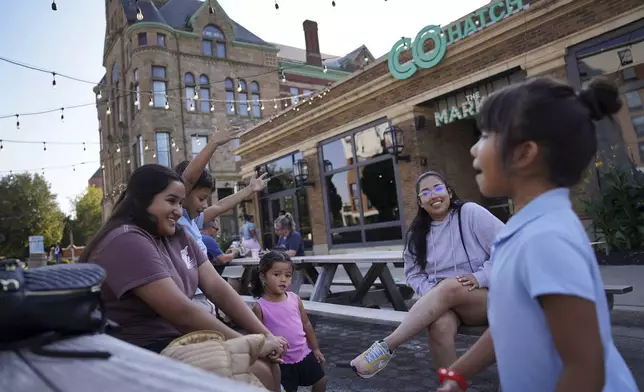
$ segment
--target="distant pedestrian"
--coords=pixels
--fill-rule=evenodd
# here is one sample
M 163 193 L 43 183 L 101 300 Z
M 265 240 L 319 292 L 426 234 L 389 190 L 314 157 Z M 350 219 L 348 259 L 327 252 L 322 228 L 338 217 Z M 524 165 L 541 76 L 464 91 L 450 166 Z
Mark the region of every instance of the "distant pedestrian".
M 56 262 L 56 264 L 60 264 L 61 251 L 60 247 L 60 243 L 56 243 L 56 245 L 54 249 L 54 255 Z

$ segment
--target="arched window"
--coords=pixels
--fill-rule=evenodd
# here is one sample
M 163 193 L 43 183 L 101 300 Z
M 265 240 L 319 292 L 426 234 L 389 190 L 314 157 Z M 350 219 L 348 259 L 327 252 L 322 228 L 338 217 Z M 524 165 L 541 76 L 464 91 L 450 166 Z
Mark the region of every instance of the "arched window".
M 235 115 L 235 103 L 234 105 L 235 97 L 235 93 L 233 80 L 228 77 L 225 81 L 225 86 L 226 102 L 227 100 L 226 107 L 226 113 L 229 115 Z
M 203 54 L 206 56 L 214 56 L 218 58 L 226 58 L 226 44 L 225 37 L 221 30 L 215 26 L 209 25 L 204 28 L 203 33 L 202 48 L 203 46 Z
M 209 80 L 207 76 L 202 74 L 199 79 L 199 88 L 200 110 L 201 112 L 206 113 L 211 111 L 211 107 L 214 107 L 209 100 L 211 99 L 210 94 L 210 89 Z
M 195 95 L 196 91 L 194 74 L 190 73 L 186 73 L 184 77 L 185 92 L 186 100 L 186 109 L 189 111 L 195 111 Z
M 254 80 L 251 84 L 251 97 L 252 111 L 253 117 L 259 118 L 262 117 L 262 106 L 261 101 L 259 84 Z
M 250 110 L 251 109 L 248 103 L 248 95 L 247 86 L 245 81 L 240 79 L 237 90 L 238 94 L 239 108 L 239 115 L 244 116 L 249 116 Z
M 121 108 L 120 104 L 121 104 L 119 97 L 119 76 L 118 67 L 117 63 L 114 63 L 112 69 L 111 81 L 112 83 L 112 102 L 114 106 L 113 109 L 117 114 L 114 116 L 113 125 L 115 132 L 117 128 L 117 121 L 122 121 L 121 112 Z

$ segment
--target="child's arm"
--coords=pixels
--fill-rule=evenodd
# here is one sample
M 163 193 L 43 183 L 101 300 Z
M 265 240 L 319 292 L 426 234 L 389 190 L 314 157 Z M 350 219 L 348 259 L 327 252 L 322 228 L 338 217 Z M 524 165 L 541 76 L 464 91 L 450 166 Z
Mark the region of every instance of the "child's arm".
M 219 131 L 214 131 L 207 145 L 199 152 L 197 156 L 192 159 L 184 171 L 182 177 L 187 193 L 191 191 L 201 175 L 208 162 L 218 147 L 227 143 L 237 137 L 239 130 L 229 129 Z
M 263 316 L 260 305 L 258 304 L 256 302 L 252 308 L 252 312 L 257 316 L 259 320 L 263 323 Z
M 556 392 L 573 391 L 599 392 L 603 390 L 605 379 L 604 356 L 595 306 L 593 302 L 582 298 L 566 295 L 543 295 L 539 300 L 545 314 L 555 346 L 563 363 L 563 369 L 557 385 Z
M 203 211 L 203 222 L 209 222 L 233 208 L 244 200 L 249 197 L 255 192 L 260 192 L 265 188 L 268 181 L 265 177 L 269 174 L 264 172 L 258 179 L 256 173 L 250 181 L 249 185 L 240 191 L 221 200 Z
M 304 330 L 308 344 L 312 351 L 317 361 L 324 367 L 326 360 L 321 352 L 316 338 L 314 329 L 312 325 L 304 308 L 301 298 L 298 297 L 299 309 Z

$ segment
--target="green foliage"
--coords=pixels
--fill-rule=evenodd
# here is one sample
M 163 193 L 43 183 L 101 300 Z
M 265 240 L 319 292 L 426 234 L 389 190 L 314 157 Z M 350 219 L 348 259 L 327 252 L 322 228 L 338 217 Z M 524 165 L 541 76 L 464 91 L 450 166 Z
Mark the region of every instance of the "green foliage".
M 601 188 L 596 200 L 583 202 L 585 211 L 592 220 L 595 228 L 603 235 L 606 242 L 608 251 L 624 251 L 644 249 L 644 176 L 637 171 L 612 168 L 601 175 Z
M 94 186 L 89 186 L 85 193 L 74 200 L 74 208 L 76 215 L 75 221 L 71 222 L 71 227 L 74 233 L 74 241 L 76 245 L 85 244 L 94 236 L 101 226 L 102 220 L 102 212 L 101 203 L 103 196 L 102 191 Z
M 28 237 L 34 235 L 44 235 L 45 249 L 47 252 L 49 247 L 61 240 L 63 227 L 63 215 L 56 202 L 55 195 L 51 193 L 49 185 L 41 175 L 37 174 L 31 175 L 27 173 L 7 176 L 0 178 L 0 233 L 4 240 L 0 245 L 0 256 L 15 257 L 22 257 L 28 254 Z

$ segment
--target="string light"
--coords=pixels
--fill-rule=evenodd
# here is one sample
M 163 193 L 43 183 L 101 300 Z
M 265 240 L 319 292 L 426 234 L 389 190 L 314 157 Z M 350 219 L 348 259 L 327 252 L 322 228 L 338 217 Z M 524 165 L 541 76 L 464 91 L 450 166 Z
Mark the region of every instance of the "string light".
M 148 147 L 147 141 L 144 147 L 144 150 L 147 151 L 149 150 L 149 145 Z
M 100 88 L 99 91 L 97 95 L 97 99 L 99 100 L 102 99 L 102 94 Z
M 111 109 L 109 103 L 107 105 L 106 114 L 109 115 L 111 114 Z
M 275 9 L 278 10 L 279 10 L 279 5 L 277 1 L 278 0 L 275 0 Z
M 64 108 L 59 109 L 61 110 L 61 114 L 60 119 L 61 117 L 61 122 L 64 122 Z
M 332 1 L 332 6 L 335 7 L 336 6 L 336 2 L 334 1 Z
M 19 114 L 15 114 L 17 121 L 16 120 L 16 125 L 17 129 L 20 129 L 20 125 L 19 116 L 20 116 Z
M 324 73 L 326 74 L 328 71 L 328 69 L 326 65 L 324 65 L 323 72 Z
M 215 110 L 214 103 L 211 103 L 210 110 L 212 112 L 216 111 Z
M 278 107 L 277 100 L 274 100 L 274 109 L 278 109 Z
M 195 90 L 195 93 L 193 97 L 194 100 L 198 100 L 199 98 L 198 92 L 196 88 Z
M 119 153 L 121 151 L 120 144 L 117 144 L 117 148 L 116 152 Z
M 211 0 L 209 0 L 209 12 L 210 14 L 214 14 L 215 12 L 213 7 L 212 4 Z
M 8 173 L 11 178 L 14 172 L 34 172 L 48 170 L 59 169 L 63 169 L 72 167 L 75 172 L 75 166 L 79 166 L 89 164 L 99 163 L 99 161 L 84 161 L 79 163 L 63 165 L 53 166 L 40 167 L 31 169 L 23 169 L 19 170 L 17 169 L 0 171 L 0 173 Z
M 190 112 L 194 112 L 195 111 L 195 107 L 193 102 L 191 102 L 189 109 Z
M 136 0 L 136 4 L 137 10 L 136 19 L 139 21 L 143 20 L 144 18 L 142 11 L 139 5 L 138 0 Z
M 57 5 L 55 1 L 56 0 L 52 0 L 51 8 L 53 11 L 57 11 Z
M 0 140 L 0 150 L 3 150 L 4 149 L 3 142 L 4 141 Z
M 43 151 L 47 151 L 46 144 L 46 142 L 43 142 Z
M 87 143 L 83 142 L 83 151 L 86 151 L 86 144 Z
M 138 108 L 139 106 L 139 100 L 138 96 L 135 97 L 134 106 Z
M 168 98 L 166 95 L 166 99 L 164 108 L 167 110 L 171 109 L 170 108 L 168 100 Z
M 52 84 L 52 88 L 55 89 L 56 87 L 56 73 L 54 72 L 52 72 L 52 78 L 53 76 Z
M 153 106 L 153 98 L 151 97 L 150 96 L 148 106 L 151 107 Z

